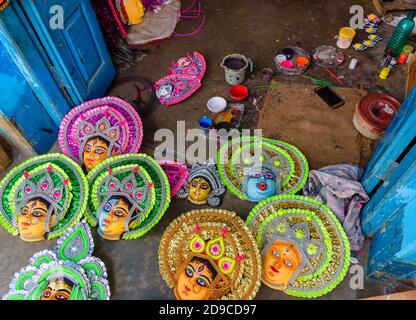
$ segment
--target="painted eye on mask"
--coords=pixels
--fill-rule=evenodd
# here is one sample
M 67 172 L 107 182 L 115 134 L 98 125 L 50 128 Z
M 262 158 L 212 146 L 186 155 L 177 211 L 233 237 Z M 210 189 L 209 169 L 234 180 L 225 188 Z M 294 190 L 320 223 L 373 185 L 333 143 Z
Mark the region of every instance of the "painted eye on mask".
M 100 154 L 100 155 L 104 153 L 104 151 L 102 150 L 96 149 L 95 152 L 96 154 Z
M 22 215 L 27 215 L 29 212 L 29 210 L 25 208 L 25 210 L 24 208 L 21 212 Z
M 87 146 L 85 149 L 85 152 L 89 153 L 90 151 L 91 153 L 91 147 Z
M 115 216 L 119 217 L 123 217 L 124 216 L 123 212 L 119 211 L 115 211 L 114 215 L 115 213 Z
M 205 190 L 209 188 L 209 185 L 208 185 L 204 183 L 203 185 L 202 183 L 200 187 L 202 187 L 200 188 Z
M 57 300 L 67 300 L 67 297 L 63 295 L 59 294 L 57 295 L 56 296 Z
M 285 265 L 289 267 L 292 267 L 293 265 L 289 260 L 285 260 Z
M 193 277 L 193 270 L 191 268 L 187 267 L 185 270 L 186 275 L 189 277 Z
M 260 174 L 258 173 L 254 173 L 256 174 L 253 174 L 249 177 L 252 178 L 260 178 Z
M 107 202 L 104 206 L 104 210 L 108 212 L 110 212 L 112 209 L 112 205 L 108 203 Z
M 208 284 L 206 280 L 200 277 L 198 277 L 197 280 L 198 285 L 202 286 L 203 287 L 208 287 Z
M 34 211 L 36 212 L 33 212 L 33 216 L 39 218 L 39 217 L 43 217 L 44 215 L 42 213 L 38 212 Z
M 43 293 L 43 297 L 45 298 L 49 298 L 51 295 L 52 294 L 48 291 L 47 291 Z
M 195 181 L 193 181 L 191 185 L 194 187 L 197 187 L 198 185 L 199 184 Z
M 272 174 L 268 173 L 264 174 L 264 177 L 267 179 L 274 179 L 274 176 Z
M 281 257 L 280 256 L 278 252 L 276 251 L 271 252 L 273 253 L 273 257 L 274 256 L 277 258 Z

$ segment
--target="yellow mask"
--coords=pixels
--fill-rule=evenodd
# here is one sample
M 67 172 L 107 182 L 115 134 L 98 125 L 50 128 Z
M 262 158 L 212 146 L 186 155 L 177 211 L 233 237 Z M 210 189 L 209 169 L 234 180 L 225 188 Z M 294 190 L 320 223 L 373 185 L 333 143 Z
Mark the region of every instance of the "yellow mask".
M 50 206 L 43 201 L 39 199 L 36 200 L 32 200 L 27 202 L 27 204 L 23 207 L 19 213 L 17 223 L 18 221 L 18 226 L 20 237 L 23 241 L 33 242 L 43 240 L 46 233 L 47 232 L 45 227 L 46 217 Z M 53 219 L 52 215 L 49 223 L 52 223 Z
M 185 268 L 179 277 L 176 288 L 174 290 L 175 295 L 178 300 L 209 300 L 209 288 L 214 279 L 211 271 L 206 265 L 199 261 L 191 261 Z
M 60 301 L 69 299 L 73 288 L 62 279 L 56 279 L 48 284 L 48 285 L 44 290 L 40 298 L 40 300 L 51 300 L 55 301 L 56 300 Z
M 100 233 L 105 239 L 112 240 L 117 240 L 125 231 L 125 222 L 130 210 L 129 205 L 126 200 L 120 199 L 112 199 L 110 198 L 101 211 L 99 218 L 99 227 Z
M 198 204 L 203 204 L 207 203 L 207 199 L 209 195 L 211 192 L 211 186 L 207 180 L 201 177 L 193 179 L 189 185 L 189 194 L 188 199 L 191 203 Z
M 108 150 L 108 144 L 100 138 L 93 138 L 88 140 L 84 148 L 83 153 L 83 160 L 86 167 L 88 172 L 97 165 L 107 158 Z
M 270 247 L 262 261 L 262 273 L 265 279 L 273 284 L 273 285 L 280 286 L 282 291 L 286 289 L 293 274 L 302 263 L 302 258 L 300 253 L 294 245 L 288 242 L 282 241 L 275 241 Z

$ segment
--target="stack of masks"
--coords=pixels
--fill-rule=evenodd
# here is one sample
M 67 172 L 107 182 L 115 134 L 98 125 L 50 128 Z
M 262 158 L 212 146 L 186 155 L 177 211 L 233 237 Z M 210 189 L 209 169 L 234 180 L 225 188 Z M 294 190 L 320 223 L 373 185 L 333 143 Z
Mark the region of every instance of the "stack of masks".
M 155 83 L 156 93 L 161 103 L 167 106 L 178 103 L 186 99 L 198 90 L 201 86 L 201 81 L 204 76 L 206 69 L 206 63 L 204 58 L 198 51 L 181 58 L 171 67 L 169 75 L 159 80 Z

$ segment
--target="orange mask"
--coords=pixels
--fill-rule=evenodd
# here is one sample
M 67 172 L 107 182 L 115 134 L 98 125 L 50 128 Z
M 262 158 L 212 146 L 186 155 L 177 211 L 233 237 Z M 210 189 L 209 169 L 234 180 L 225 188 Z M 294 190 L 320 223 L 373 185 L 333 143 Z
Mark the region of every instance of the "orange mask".
M 283 241 L 275 241 L 270 247 L 263 259 L 262 268 L 262 273 L 265 279 L 273 284 L 273 285 L 280 286 L 282 291 L 286 289 L 294 273 L 302 263 L 302 256 L 296 247 L 291 243 Z

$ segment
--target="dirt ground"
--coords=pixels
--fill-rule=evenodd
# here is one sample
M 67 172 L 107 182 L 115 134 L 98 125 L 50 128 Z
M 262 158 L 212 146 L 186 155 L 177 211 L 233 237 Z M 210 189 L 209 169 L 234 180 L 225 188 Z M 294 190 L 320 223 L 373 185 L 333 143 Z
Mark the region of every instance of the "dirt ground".
M 198 120 L 202 115 L 211 116 L 205 104 L 209 98 L 215 95 L 227 96 L 229 88 L 224 79 L 224 70 L 219 66 L 224 56 L 231 53 L 241 53 L 255 61 L 254 73 L 248 76 L 247 85 L 264 84 L 258 74 L 263 67 L 271 67 L 273 62 L 273 54 L 277 49 L 289 45 L 298 45 L 309 51 L 320 45 L 327 44 L 334 45 L 339 28 L 347 25 L 350 18 L 349 9 L 351 5 L 360 4 L 366 8 L 366 13 L 374 12 L 370 0 L 339 1 L 327 0 L 265 0 L 261 1 L 245 0 L 235 1 L 212 0 L 203 2 L 207 13 L 207 19 L 202 33 L 194 37 L 176 38 L 146 46 L 150 53 L 130 68 L 122 73 L 119 77 L 140 75 L 154 81 L 168 74 L 168 69 L 171 63 L 188 52 L 199 51 L 206 59 L 208 68 L 200 90 L 186 101 L 168 108 L 161 106 L 144 120 L 145 138 L 147 145 L 157 144 L 152 138 L 158 128 L 167 128 L 176 132 L 177 121 L 185 120 L 187 129 L 198 127 Z M 174 299 L 173 292 L 166 286 L 159 273 L 157 257 L 158 246 L 162 233 L 173 219 L 181 214 L 198 207 L 179 199 L 174 199 L 170 207 L 158 225 L 142 238 L 128 241 L 107 241 L 100 238 L 94 229 L 93 232 L 96 246 L 94 254 L 102 259 L 108 268 L 110 285 L 113 299 Z M 366 90 L 374 92 L 382 89 L 401 100 L 404 96 L 404 83 L 403 72 L 399 68 L 385 83 L 378 79 L 379 63 L 386 41 L 382 41 L 378 46 L 363 53 L 358 53 L 351 49 L 345 50 L 347 62 L 337 70 L 338 75 L 342 75 L 347 86 L 356 87 L 361 82 Z M 0 236 L 2 243 L 0 250 L 0 258 L 2 269 L 0 276 L 0 295 L 5 294 L 9 283 L 14 273 L 27 264 L 33 253 L 46 248 L 52 248 L 54 242 L 50 241 L 31 244 L 24 243 L 1 229 Z M 383 294 L 387 289 L 385 284 L 366 278 L 363 289 L 352 289 L 350 285 L 351 274 L 348 274 L 345 280 L 331 293 L 320 299 L 353 299 Z M 236 212 L 245 219 L 254 204 L 238 199 L 228 191 L 221 207 Z M 249 104 L 243 126 L 254 128 L 257 120 L 256 116 L 268 90 L 256 90 L 257 105 Z M 263 286 L 261 286 L 257 299 L 276 299 L 280 300 L 293 298 Z M 306 74 L 319 78 L 332 81 L 326 72 L 317 66 L 313 66 Z M 280 82 L 311 83 L 306 79 L 298 77 L 291 78 L 275 74 L 274 80 Z M 182 22 L 177 29 L 182 32 L 190 32 L 196 26 L 189 22 Z M 348 71 L 348 63 L 354 56 L 360 61 L 355 71 Z M 380 35 L 387 38 L 393 29 L 382 25 Z M 358 256 L 359 264 L 365 267 L 365 251 Z M 123 91 L 111 90 L 110 94 L 123 95 Z M 364 39 L 364 32 L 360 31 L 359 39 Z

